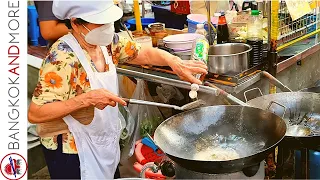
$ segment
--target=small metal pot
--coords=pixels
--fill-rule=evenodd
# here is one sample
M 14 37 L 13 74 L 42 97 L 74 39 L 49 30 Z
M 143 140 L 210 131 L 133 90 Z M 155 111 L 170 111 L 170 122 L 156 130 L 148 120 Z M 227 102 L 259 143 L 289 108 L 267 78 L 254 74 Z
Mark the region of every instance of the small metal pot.
M 208 63 L 208 72 L 223 75 L 233 75 L 238 74 L 248 69 L 249 68 L 249 64 L 250 52 L 252 50 L 251 46 L 243 43 L 227 43 L 225 44 L 221 44 L 210 46 L 209 50 Z

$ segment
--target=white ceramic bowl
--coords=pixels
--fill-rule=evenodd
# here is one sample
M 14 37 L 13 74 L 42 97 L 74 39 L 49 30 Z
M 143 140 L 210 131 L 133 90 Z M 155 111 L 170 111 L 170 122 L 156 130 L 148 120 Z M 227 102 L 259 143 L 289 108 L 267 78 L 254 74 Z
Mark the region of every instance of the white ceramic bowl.
M 194 33 L 184 33 L 186 34 L 182 34 L 170 35 L 164 38 L 163 41 L 166 43 L 180 43 L 193 42 L 196 38 L 203 37 L 203 35 Z
M 191 42 L 183 42 L 169 43 L 165 43 L 165 46 L 175 51 L 175 52 L 180 51 L 185 51 L 190 50 L 192 49 L 193 41 L 189 41 Z
M 200 37 L 204 37 L 203 35 L 194 33 L 188 33 L 184 34 L 181 34 L 171 35 L 164 38 L 163 40 L 166 46 L 167 47 L 174 50 L 175 51 L 184 51 L 191 50 L 194 40 Z

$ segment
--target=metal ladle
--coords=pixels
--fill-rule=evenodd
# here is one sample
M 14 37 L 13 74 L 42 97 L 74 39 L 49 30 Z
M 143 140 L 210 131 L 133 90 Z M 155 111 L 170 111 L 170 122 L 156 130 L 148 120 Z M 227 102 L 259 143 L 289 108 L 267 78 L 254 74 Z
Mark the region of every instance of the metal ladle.
M 202 100 L 197 100 L 190 103 L 188 103 L 180 107 L 180 106 L 173 105 L 161 103 L 153 102 L 149 101 L 145 101 L 141 100 L 133 99 L 122 98 L 125 102 L 133 104 L 145 105 L 154 106 L 162 107 L 166 108 L 170 108 L 181 111 L 185 111 L 197 108 L 206 104 L 206 102 Z

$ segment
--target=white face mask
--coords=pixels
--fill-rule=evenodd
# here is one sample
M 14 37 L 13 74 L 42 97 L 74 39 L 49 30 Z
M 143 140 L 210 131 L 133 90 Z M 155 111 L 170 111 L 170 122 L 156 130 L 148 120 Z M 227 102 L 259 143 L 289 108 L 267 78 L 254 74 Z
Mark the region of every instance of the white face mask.
M 113 23 L 109 23 L 99 27 L 92 30 L 90 30 L 85 26 L 83 25 L 84 28 L 89 31 L 86 35 L 82 34 L 85 38 L 85 41 L 90 44 L 94 45 L 103 46 L 107 46 L 111 44 L 115 33 L 114 25 Z

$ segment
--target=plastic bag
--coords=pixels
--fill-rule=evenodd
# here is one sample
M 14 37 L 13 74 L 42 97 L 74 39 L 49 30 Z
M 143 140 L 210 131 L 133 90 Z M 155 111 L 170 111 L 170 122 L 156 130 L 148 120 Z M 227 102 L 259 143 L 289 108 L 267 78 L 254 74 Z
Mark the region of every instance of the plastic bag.
M 137 128 L 139 123 L 135 121 L 128 108 L 127 107 L 119 106 L 119 112 L 118 116 L 121 123 L 122 131 L 120 138 L 120 144 L 121 156 L 120 163 L 124 163 L 126 161 L 133 155 L 135 146 L 135 142 L 137 141 L 137 136 L 139 133 L 139 129 Z
M 38 136 L 38 134 L 36 130 L 36 125 L 34 124 L 32 124 L 28 122 L 27 132 L 35 136 Z
M 139 122 L 139 129 L 140 133 L 139 134 L 139 138 L 147 136 L 147 134 L 153 135 L 154 132 L 157 127 L 163 120 L 163 118 L 159 110 L 156 106 L 149 106 L 143 105 L 129 104 L 129 109 L 131 113 L 136 121 L 137 122 Z M 140 79 L 137 81 L 137 85 L 132 97 L 132 99 L 136 99 L 149 101 L 153 101 L 153 100 L 144 81 Z
M 162 84 L 162 85 L 157 87 L 156 90 L 157 94 L 159 97 L 163 102 L 163 103 L 167 103 L 172 99 L 176 99 L 174 100 L 180 101 L 184 99 L 184 97 L 180 91 L 175 87 L 174 86 L 166 85 Z
M 120 75 L 118 75 L 119 89 L 119 94 L 123 97 L 130 98 L 133 94 L 136 87 L 136 84 L 129 79 L 128 77 Z

